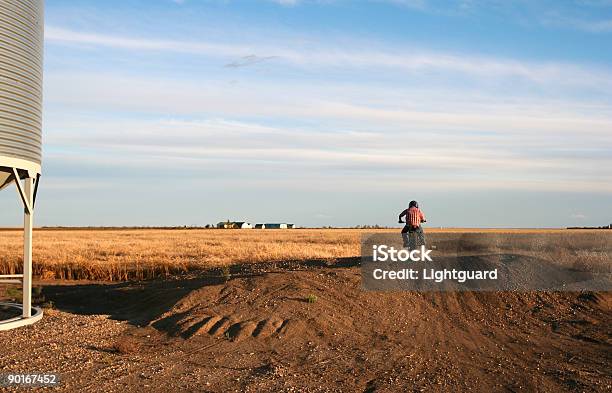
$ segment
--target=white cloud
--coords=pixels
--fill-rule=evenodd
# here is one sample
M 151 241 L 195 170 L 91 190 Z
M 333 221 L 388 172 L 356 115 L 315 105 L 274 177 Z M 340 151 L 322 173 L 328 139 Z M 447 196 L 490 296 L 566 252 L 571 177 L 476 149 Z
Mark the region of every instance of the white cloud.
M 557 12 L 549 12 L 542 17 L 542 24 L 547 26 L 567 28 L 592 33 L 608 33 L 612 32 L 612 19 L 598 19 L 575 16 L 576 15 L 567 15 Z
M 271 1 L 278 4 L 285 6 L 293 6 L 298 4 L 299 2 L 300 4 L 300 0 L 269 0 Z
M 250 52 L 250 48 L 245 46 L 216 44 L 199 42 L 187 42 L 167 40 L 155 40 L 100 34 L 78 32 L 51 26 L 45 27 L 45 40 L 52 43 L 71 44 L 96 47 L 96 46 L 145 51 L 158 51 L 179 52 L 215 56 L 240 56 L 241 54 Z
M 134 168 L 153 173 L 170 169 L 197 168 L 218 173 L 239 173 L 241 179 L 250 172 L 254 178 L 264 180 L 272 174 L 280 182 L 296 176 L 303 178 L 316 176 L 332 179 L 384 181 L 379 175 L 395 177 L 408 172 L 416 179 L 433 183 L 461 184 L 460 178 L 471 187 L 476 184 L 505 189 L 511 185 L 545 190 L 549 186 L 557 190 L 612 191 L 612 177 L 600 168 L 612 167 L 612 157 L 572 156 L 573 151 L 562 151 L 566 144 L 553 138 L 542 142 L 549 151 L 558 153 L 548 156 L 538 154 L 526 154 L 522 149 L 525 143 L 534 144 L 528 139 L 502 135 L 491 138 L 458 134 L 435 135 L 418 131 L 387 134 L 346 132 L 332 129 L 316 130 L 304 128 L 269 126 L 251 122 L 217 119 L 191 120 L 168 119 L 154 120 L 110 120 L 103 117 L 66 119 L 51 117 L 46 130 L 47 152 L 44 158 L 48 161 L 62 162 L 74 155 L 74 161 L 92 164 L 98 159 L 101 167 Z M 405 148 L 420 145 L 419 149 Z
M 552 62 L 531 62 L 466 54 L 462 55 L 431 52 L 416 49 L 400 48 L 384 49 L 354 44 L 359 50 L 344 49 L 347 45 L 337 47 L 322 43 L 306 46 L 293 42 L 273 45 L 257 44 L 250 45 L 231 43 L 197 42 L 137 38 L 91 33 L 78 32 L 50 26 L 45 30 L 45 37 L 48 42 L 56 44 L 88 46 L 96 46 L 144 51 L 176 52 L 224 59 L 251 56 L 263 59 L 274 57 L 278 59 L 277 63 L 307 68 L 328 67 L 351 69 L 396 69 L 402 71 L 416 72 L 437 70 L 470 75 L 480 78 L 522 78 L 532 83 L 568 86 L 582 86 L 604 88 L 612 88 L 612 76 L 609 71 L 570 63 Z
M 255 44 L 161 40 L 76 32 L 52 27 L 47 30 L 47 38 L 51 44 L 82 48 L 110 48 L 135 52 L 168 52 L 202 56 L 218 64 L 218 73 L 158 75 L 113 73 L 58 71 L 53 69 L 45 75 L 45 122 L 46 160 L 59 166 L 82 161 L 107 170 L 110 165 L 149 174 L 186 168 L 203 176 L 224 176 L 228 182 L 245 182 L 245 176 L 260 187 L 266 184 L 294 184 L 298 176 L 305 186 L 357 188 L 376 182 L 392 189 L 393 179 L 409 173 L 431 188 L 450 188 L 550 190 L 612 192 L 612 177 L 603 169 L 612 166 L 612 157 L 605 153 L 612 145 L 612 111 L 609 106 L 612 81 L 609 71 L 581 65 L 556 62 L 533 62 L 473 55 L 460 55 L 402 48 L 388 48 L 371 43 L 336 45 L 324 41 L 262 43 Z M 253 70 L 228 69 L 263 61 L 275 56 L 275 60 Z M 241 75 L 264 70 L 274 66 L 273 72 L 250 79 Z M 583 101 L 585 91 L 596 92 L 596 98 Z M 460 73 L 457 84 L 447 82 Z M 384 73 L 386 81 L 371 78 Z M 227 79 L 240 80 L 229 85 Z M 342 79 L 349 73 L 351 82 Z
M 612 32 L 612 18 L 607 20 L 573 20 L 569 21 L 570 25 L 582 30 L 595 33 L 607 33 Z
M 166 113 L 183 116 L 205 113 L 225 118 L 254 117 L 265 119 L 312 119 L 319 123 L 357 130 L 379 130 L 389 132 L 410 128 L 424 132 L 480 131 L 491 133 L 511 133 L 525 138 L 548 135 L 555 137 L 573 135 L 587 136 L 593 141 L 602 141 L 612 137 L 612 112 L 607 105 L 587 105 L 580 102 L 518 97 L 513 101 L 502 96 L 488 95 L 473 97 L 462 91 L 395 90 L 382 87 L 327 83 L 313 86 L 296 83 L 268 82 L 245 83 L 231 86 L 221 82 L 195 79 L 186 81 L 151 77 L 127 77 L 110 74 L 64 74 L 50 73 L 45 80 L 46 99 L 49 105 L 92 111 Z M 288 88 L 291 92 L 291 100 L 286 100 Z
M 379 2 L 383 2 L 416 9 L 425 9 L 427 5 L 427 1 L 425 0 L 375 0 L 373 1 Z
M 230 68 L 237 68 L 250 66 L 270 60 L 274 59 L 276 57 L 272 56 L 263 57 L 252 54 L 247 56 L 244 56 L 229 63 L 224 66 Z
M 386 3 L 418 9 L 425 9 L 427 4 L 427 0 L 368 0 L 372 2 Z M 294 6 L 304 2 L 304 0 L 267 0 L 283 6 Z M 337 0 L 310 0 L 322 3 L 331 3 Z

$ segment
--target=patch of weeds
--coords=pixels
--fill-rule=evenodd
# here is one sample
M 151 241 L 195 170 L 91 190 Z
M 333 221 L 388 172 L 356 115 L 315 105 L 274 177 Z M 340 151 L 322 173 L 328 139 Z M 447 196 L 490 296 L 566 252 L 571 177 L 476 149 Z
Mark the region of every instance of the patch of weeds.
M 8 287 L 5 292 L 7 297 L 16 302 L 22 302 L 22 291 L 19 289 L 15 287 Z
M 21 288 L 15 286 L 11 286 L 6 288 L 5 292 L 5 296 L 14 301 L 19 303 L 23 301 L 23 292 Z M 37 305 L 41 305 L 45 303 L 46 299 L 42 292 L 43 290 L 42 286 L 33 286 L 32 289 L 32 295 L 31 299 L 32 303 Z
M 224 281 L 229 281 L 231 278 L 231 274 L 230 267 L 226 265 L 226 266 L 221 267 L 221 277 L 222 277 Z
M 42 304 L 46 301 L 45 297 L 42 292 L 44 287 L 40 286 L 36 286 L 32 288 L 32 302 L 35 304 Z
M 318 299 L 316 295 L 312 294 L 310 294 L 305 298 L 306 302 L 312 304 L 316 303 Z
M 41 304 L 41 307 L 46 310 L 50 310 L 54 309 L 55 305 L 53 301 L 49 300 Z

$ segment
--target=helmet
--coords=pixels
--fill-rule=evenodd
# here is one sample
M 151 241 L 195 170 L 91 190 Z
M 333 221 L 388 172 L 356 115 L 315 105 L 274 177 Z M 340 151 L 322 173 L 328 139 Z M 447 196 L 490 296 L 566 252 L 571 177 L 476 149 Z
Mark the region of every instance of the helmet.
M 412 200 L 409 204 L 409 208 L 414 207 L 418 208 L 418 202 L 414 200 Z

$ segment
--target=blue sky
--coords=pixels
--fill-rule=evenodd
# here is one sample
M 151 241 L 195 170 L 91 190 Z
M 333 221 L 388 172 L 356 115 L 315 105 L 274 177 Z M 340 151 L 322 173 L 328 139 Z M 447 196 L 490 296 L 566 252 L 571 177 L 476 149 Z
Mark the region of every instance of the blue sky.
M 374 224 L 395 225 L 396 215 L 412 198 L 420 201 L 432 226 L 544 227 L 576 225 L 604 225 L 612 220 L 612 0 L 537 1 L 323 0 L 234 1 L 230 0 L 154 0 L 146 1 L 46 0 L 44 159 L 37 225 L 202 225 L 230 218 L 256 222 L 287 221 L 306 226 Z M 20 224 L 17 195 L 3 191 L 0 200 L 10 207 L 0 213 L 3 225 Z

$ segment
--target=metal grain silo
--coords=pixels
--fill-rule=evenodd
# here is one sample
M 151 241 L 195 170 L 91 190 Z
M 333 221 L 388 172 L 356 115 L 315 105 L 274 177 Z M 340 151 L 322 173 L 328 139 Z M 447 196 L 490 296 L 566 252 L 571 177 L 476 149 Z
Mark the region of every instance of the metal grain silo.
M 14 183 L 24 207 L 24 263 L 23 274 L 8 274 L 0 275 L 0 282 L 21 283 L 23 287 L 23 305 L 4 305 L 21 308 L 21 316 L 0 322 L 0 331 L 34 322 L 42 316 L 41 310 L 31 307 L 31 288 L 32 230 L 34 205 L 41 172 L 41 164 L 42 80 L 43 34 L 43 0 L 0 0 L 0 190 Z

